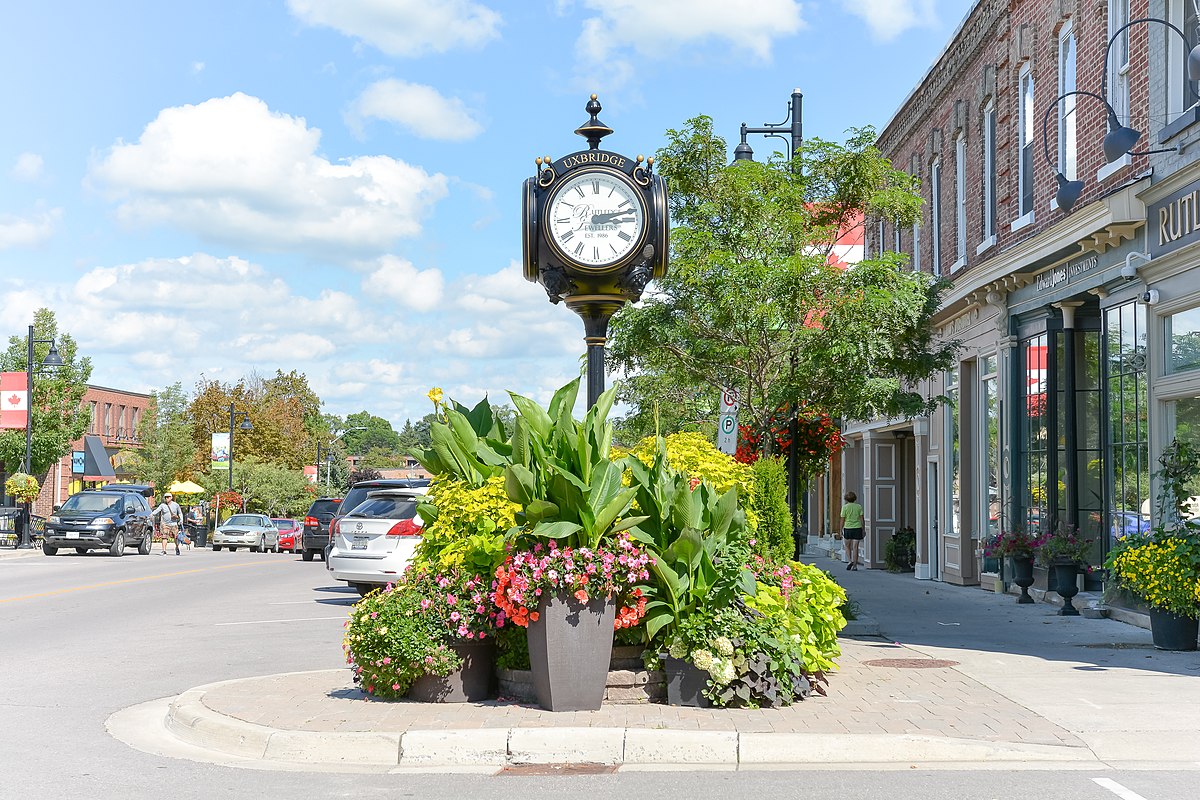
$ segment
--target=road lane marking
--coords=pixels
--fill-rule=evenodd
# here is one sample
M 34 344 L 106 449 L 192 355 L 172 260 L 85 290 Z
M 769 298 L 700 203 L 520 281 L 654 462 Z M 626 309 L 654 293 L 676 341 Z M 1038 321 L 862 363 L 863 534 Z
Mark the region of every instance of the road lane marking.
M 1108 778 L 1093 778 L 1092 780 L 1102 787 L 1107 789 L 1115 794 L 1123 800 L 1147 800 L 1143 796 Z
M 1080 702 L 1084 703 L 1096 709 L 1102 709 L 1102 706 L 1096 704 L 1084 698 L 1078 698 Z
M 312 600 L 294 601 L 285 601 L 273 602 L 267 604 L 269 605 L 280 605 L 303 604 L 307 604 L 314 603 L 318 602 L 318 599 L 310 599 Z
M 309 618 L 300 618 L 282 619 L 264 620 L 244 621 L 220 623 L 215 623 L 215 626 L 226 626 L 249 625 L 310 621 L 333 620 L 346 620 L 349 615 L 341 615 L 340 616 Z
M 268 562 L 227 565 L 216 567 L 190 569 L 161 574 L 124 579 L 61 589 L 52 590 L 45 592 L 0 599 L 0 604 L 55 596 L 94 589 L 109 587 L 132 583 L 156 580 L 183 575 L 213 571 L 249 567 L 272 566 Z

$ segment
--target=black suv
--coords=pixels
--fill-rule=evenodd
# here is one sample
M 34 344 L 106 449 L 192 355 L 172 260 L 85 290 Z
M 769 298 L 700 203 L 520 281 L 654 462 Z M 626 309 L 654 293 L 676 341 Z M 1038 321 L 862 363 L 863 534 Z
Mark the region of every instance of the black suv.
M 429 479 L 395 479 L 376 479 L 361 481 L 352 486 L 337 507 L 334 515 L 331 519 L 343 517 L 367 499 L 368 493 L 379 489 L 427 487 L 430 483 Z M 324 535 L 322 552 L 328 566 L 328 556 L 330 541 L 328 532 L 329 522 L 324 525 Z M 307 522 L 306 524 L 305 546 L 307 559 Z
M 153 490 L 148 485 L 120 484 L 78 492 L 66 500 L 46 521 L 42 551 L 47 555 L 56 555 L 60 548 L 71 547 L 81 554 L 93 549 L 107 549 L 111 556 L 123 556 L 125 548 L 136 544 L 141 555 L 150 554 L 153 535 L 152 510 L 145 495 Z
M 329 540 L 329 526 L 334 517 L 339 506 L 342 502 L 341 498 L 326 497 L 315 500 L 303 520 L 302 548 L 302 560 L 307 561 L 312 561 L 315 555 L 323 555 Z

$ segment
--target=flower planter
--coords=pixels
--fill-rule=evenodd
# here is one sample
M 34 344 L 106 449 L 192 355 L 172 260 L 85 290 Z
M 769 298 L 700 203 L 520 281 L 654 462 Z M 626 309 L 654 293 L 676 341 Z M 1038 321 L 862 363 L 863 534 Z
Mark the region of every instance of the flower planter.
M 1062 616 L 1079 616 L 1079 611 L 1072 605 L 1072 598 L 1078 593 L 1078 589 L 1076 577 L 1078 573 L 1078 563 L 1072 562 L 1059 562 L 1052 564 L 1050 568 L 1054 583 L 1054 590 L 1063 598 L 1063 605 L 1058 614 Z
M 1016 602 L 1020 604 L 1029 604 L 1035 602 L 1028 592 L 1028 588 L 1034 583 L 1033 558 L 1029 557 L 1012 557 L 1010 561 L 1013 573 L 1013 582 L 1020 588 L 1021 593 Z
M 1197 639 L 1200 632 L 1200 619 L 1180 615 L 1157 609 L 1151 608 L 1149 612 L 1153 642 L 1154 646 L 1159 649 L 1177 651 L 1197 651 Z
M 424 675 L 414 681 L 407 694 L 408 700 L 431 703 L 453 703 L 476 702 L 488 699 L 494 695 L 495 657 L 495 647 L 492 641 L 458 643 L 451 646 L 463 660 L 463 666 L 457 671 L 445 676 L 433 675 Z
M 673 706 L 685 706 L 705 708 L 711 707 L 711 702 L 701 691 L 706 687 L 709 676 L 706 671 L 700 669 L 690 662 L 663 654 L 661 658 L 666 679 L 667 703 Z
M 552 711 L 598 710 L 603 702 L 613 642 L 616 601 L 605 597 L 592 598 L 586 605 L 564 592 L 540 597 L 537 621 L 530 621 L 527 630 L 527 638 L 533 684 L 538 703 L 542 708 Z

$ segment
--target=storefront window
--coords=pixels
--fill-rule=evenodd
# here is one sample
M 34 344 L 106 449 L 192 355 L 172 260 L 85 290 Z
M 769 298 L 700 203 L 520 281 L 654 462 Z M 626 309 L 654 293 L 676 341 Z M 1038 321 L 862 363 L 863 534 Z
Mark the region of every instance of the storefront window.
M 1170 404 L 1173 420 L 1174 438 L 1200 449 L 1200 396 L 1180 399 Z M 1200 479 L 1193 479 L 1187 486 L 1190 498 L 1190 505 L 1189 516 L 1193 518 L 1200 516 Z
M 1048 412 L 1048 396 L 1047 387 L 1048 367 L 1047 334 L 1041 334 L 1025 340 L 1023 348 L 1023 367 L 1025 379 L 1024 406 L 1024 424 L 1022 434 L 1023 465 L 1025 474 L 1024 498 L 1022 504 L 1025 529 L 1036 535 L 1041 533 L 1048 520 L 1047 472 L 1049 467 Z
M 1105 311 L 1106 347 L 1106 369 L 1109 434 L 1111 468 L 1108 475 L 1110 504 L 1109 541 L 1128 534 L 1148 530 L 1150 525 L 1150 478 L 1146 365 L 1146 308 L 1138 303 L 1128 303 Z
M 979 496 L 987 500 L 980 504 L 982 512 L 981 524 L 978 529 L 986 532 L 985 537 L 989 540 L 1000 532 L 1003 527 L 999 461 L 1000 441 L 1000 413 L 999 406 L 997 356 L 991 355 L 981 359 L 982 443 Z M 982 567 L 985 572 L 999 572 L 999 566 L 996 559 L 985 559 Z
M 1166 372 L 1171 373 L 1200 368 L 1200 308 L 1195 308 L 1169 316 L 1166 320 L 1166 335 L 1169 346 L 1167 356 Z
M 948 493 L 951 505 L 950 521 L 948 535 L 958 537 L 961 533 L 961 434 L 960 427 L 961 421 L 959 371 L 957 367 L 946 373 L 946 394 L 949 401 L 947 408 L 947 436 L 949 460 L 949 468 L 947 473 Z

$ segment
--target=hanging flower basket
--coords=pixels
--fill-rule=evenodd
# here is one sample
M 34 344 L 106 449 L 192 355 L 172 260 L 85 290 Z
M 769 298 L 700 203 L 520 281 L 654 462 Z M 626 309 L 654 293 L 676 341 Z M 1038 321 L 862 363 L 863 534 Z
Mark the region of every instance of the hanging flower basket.
M 15 473 L 6 480 L 5 487 L 7 494 L 24 503 L 32 503 L 36 501 L 40 493 L 40 485 L 34 476 L 23 473 Z

